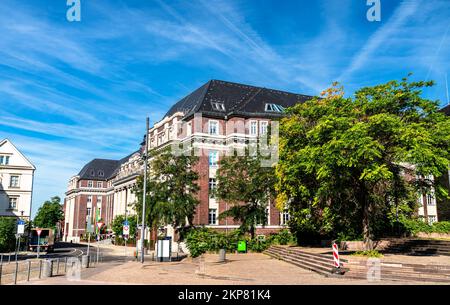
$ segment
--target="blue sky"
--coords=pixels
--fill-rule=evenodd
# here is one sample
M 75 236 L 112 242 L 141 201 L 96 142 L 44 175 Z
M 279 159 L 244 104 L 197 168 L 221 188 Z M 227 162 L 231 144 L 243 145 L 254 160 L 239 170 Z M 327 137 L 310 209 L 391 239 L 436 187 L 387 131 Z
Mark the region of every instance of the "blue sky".
M 81 0 L 81 22 L 67 22 L 66 17 L 66 0 L 0 0 L 0 137 L 12 140 L 37 167 L 34 193 L 33 212 L 53 194 L 63 197 L 68 179 L 79 171 L 84 164 L 94 158 L 120 158 L 137 149 L 145 128 L 145 116 L 149 115 L 152 122 L 161 118 L 172 104 L 210 79 L 221 79 L 313 95 L 317 94 L 333 81 L 341 81 L 348 95 L 360 87 L 401 78 L 409 72 L 414 72 L 413 79 L 435 80 L 438 84 L 425 92 L 425 96 L 447 102 L 445 81 L 450 65 L 450 40 L 449 35 L 450 6 L 447 0 L 400 1 L 381 0 L 381 22 L 368 22 L 366 0 L 320 0 L 274 1 L 248 0 L 156 1 Z

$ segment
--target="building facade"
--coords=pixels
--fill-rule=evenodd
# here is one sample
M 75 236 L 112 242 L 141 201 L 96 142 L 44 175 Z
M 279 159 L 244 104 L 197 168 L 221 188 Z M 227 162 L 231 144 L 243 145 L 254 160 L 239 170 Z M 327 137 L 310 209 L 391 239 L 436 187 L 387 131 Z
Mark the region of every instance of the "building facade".
M 34 165 L 18 150 L 10 140 L 6 139 L 0 141 L 0 216 L 10 216 L 19 217 L 30 220 L 32 205 L 32 200 L 34 173 L 36 169 Z
M 216 186 L 216 174 L 221 158 L 232 150 L 241 151 L 265 135 L 275 122 L 283 116 L 283 109 L 308 100 L 310 96 L 291 93 L 270 89 L 216 80 L 211 80 L 173 105 L 162 119 L 151 127 L 147 134 L 150 151 L 162 149 L 169 146 L 175 147 L 184 146 L 194 147 L 200 161 L 194 166 L 199 175 L 198 185 L 200 189 L 197 195 L 200 202 L 197 207 L 193 225 L 210 227 L 220 230 L 231 230 L 240 226 L 232 219 L 219 219 L 219 214 L 228 209 L 228 203 L 218 200 L 212 196 L 212 191 Z M 115 216 L 135 213 L 130 207 L 136 201 L 131 190 L 136 183 L 136 179 L 143 171 L 142 152 L 146 145 L 142 143 L 140 149 L 122 160 L 107 160 L 95 159 L 87 164 L 78 174 L 70 179 L 65 200 L 65 240 L 78 241 L 80 236 L 85 233 L 87 217 L 93 217 L 92 211 L 97 211 L 106 224 L 110 224 Z M 285 226 L 289 218 L 288 214 L 277 210 L 274 202 L 267 202 L 267 223 L 257 226 L 257 234 L 266 234 L 277 231 Z M 173 228 L 168 227 L 167 231 L 169 235 L 173 235 Z M 270 151 L 276 156 L 278 151 Z

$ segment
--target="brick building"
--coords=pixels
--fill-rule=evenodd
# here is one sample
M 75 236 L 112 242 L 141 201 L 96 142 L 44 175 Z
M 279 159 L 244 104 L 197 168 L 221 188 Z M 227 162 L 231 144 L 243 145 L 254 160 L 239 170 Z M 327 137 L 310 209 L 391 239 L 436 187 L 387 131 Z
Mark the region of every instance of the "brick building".
M 312 98 L 308 96 L 264 88 L 216 80 L 211 80 L 173 105 L 162 119 L 151 127 L 148 133 L 149 150 L 158 150 L 171 145 L 192 145 L 199 154 L 199 162 L 195 165 L 200 177 L 198 182 L 200 189 L 198 196 L 200 201 L 194 219 L 194 225 L 202 225 L 222 230 L 238 228 L 238 224 L 231 219 L 218 220 L 218 215 L 228 209 L 228 203 L 217 200 L 211 196 L 211 190 L 216 184 L 216 172 L 220 159 L 231 149 L 242 149 L 266 134 L 272 122 L 282 117 L 284 109 Z M 115 216 L 135 212 L 129 208 L 135 200 L 131 190 L 143 168 L 141 153 L 144 148 L 141 143 L 140 150 L 120 160 L 111 160 L 95 159 L 85 165 L 79 174 L 70 179 L 65 201 L 65 239 L 78 241 L 81 234 L 85 232 L 87 217 L 99 214 L 108 225 Z M 287 213 L 281 213 L 275 207 L 274 202 L 270 202 L 267 209 L 268 222 L 257 227 L 257 234 L 264 234 L 278 230 L 284 226 L 288 218 Z M 168 234 L 173 235 L 173 228 L 168 228 Z

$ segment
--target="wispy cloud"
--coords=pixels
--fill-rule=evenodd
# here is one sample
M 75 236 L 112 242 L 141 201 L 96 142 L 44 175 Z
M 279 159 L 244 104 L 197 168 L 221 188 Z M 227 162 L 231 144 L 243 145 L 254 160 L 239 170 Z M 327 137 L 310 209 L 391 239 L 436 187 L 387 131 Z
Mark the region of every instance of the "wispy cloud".
M 420 6 L 420 0 L 415 1 L 405 0 L 399 5 L 394 13 L 390 18 L 388 22 L 381 26 L 367 41 L 362 48 L 358 51 L 349 64 L 340 75 L 338 78 L 339 81 L 344 82 L 356 71 L 362 68 L 366 68 L 367 61 L 373 54 L 385 41 L 385 40 L 401 27 L 417 10 Z

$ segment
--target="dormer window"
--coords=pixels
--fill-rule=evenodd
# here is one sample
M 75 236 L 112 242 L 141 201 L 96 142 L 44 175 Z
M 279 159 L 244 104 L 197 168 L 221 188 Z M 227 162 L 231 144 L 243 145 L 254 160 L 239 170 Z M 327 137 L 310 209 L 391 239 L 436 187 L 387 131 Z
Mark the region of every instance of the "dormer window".
M 220 102 L 211 102 L 212 108 L 213 110 L 218 111 L 225 111 L 225 108 L 224 103 Z
M 98 171 L 98 176 L 100 177 L 104 177 L 104 172 L 101 170 Z
M 280 113 L 285 111 L 285 108 L 283 106 L 275 104 L 270 103 L 266 103 L 268 104 L 265 104 L 265 111 L 268 112 L 276 112 Z
M 90 172 L 91 177 L 92 176 L 95 176 L 95 171 L 93 168 Z

